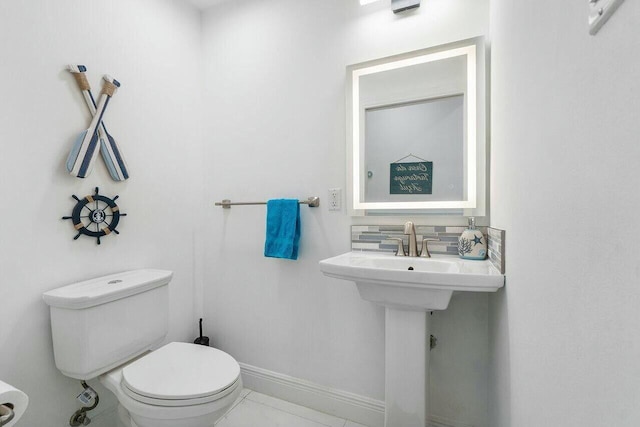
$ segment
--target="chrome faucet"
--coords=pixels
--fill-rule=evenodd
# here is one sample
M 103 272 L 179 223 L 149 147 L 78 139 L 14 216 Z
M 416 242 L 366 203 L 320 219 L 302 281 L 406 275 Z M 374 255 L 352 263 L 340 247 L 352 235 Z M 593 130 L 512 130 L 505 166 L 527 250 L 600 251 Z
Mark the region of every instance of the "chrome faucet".
M 396 256 L 402 256 L 417 257 L 430 258 L 431 256 L 428 247 L 428 241 L 438 241 L 441 239 L 427 238 L 423 238 L 421 249 L 418 251 L 417 240 L 414 223 L 409 221 L 404 224 L 404 234 L 409 236 L 408 249 L 406 253 L 404 250 L 403 239 L 399 238 L 390 239 L 398 242 L 398 248 L 396 252 Z
M 407 221 L 404 226 L 404 234 L 409 236 L 408 249 L 407 256 L 412 257 L 418 257 L 419 255 L 418 250 L 414 223 L 410 221 Z

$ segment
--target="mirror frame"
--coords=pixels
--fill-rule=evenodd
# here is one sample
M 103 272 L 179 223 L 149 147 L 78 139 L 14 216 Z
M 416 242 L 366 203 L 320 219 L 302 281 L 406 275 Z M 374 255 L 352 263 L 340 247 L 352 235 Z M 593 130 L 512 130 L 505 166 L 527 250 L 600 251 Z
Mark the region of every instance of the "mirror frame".
M 486 215 L 487 152 L 486 123 L 486 115 L 488 100 L 486 94 L 486 77 L 485 40 L 483 36 L 468 39 L 348 66 L 346 91 L 347 107 L 347 177 L 348 205 L 350 214 L 355 216 L 365 215 L 367 211 L 398 211 L 398 215 L 403 215 L 403 211 L 425 210 L 428 214 L 451 214 L 451 210 L 460 210 L 460 216 L 474 216 L 481 217 Z M 466 199 L 455 201 L 369 202 L 364 201 L 364 185 L 362 181 L 364 171 L 363 158 L 364 135 L 361 131 L 364 121 L 365 106 L 360 105 L 360 78 L 367 75 L 440 60 L 459 56 L 467 56 L 466 127 L 467 164 L 466 175 Z M 432 97 L 437 98 L 447 94 Z

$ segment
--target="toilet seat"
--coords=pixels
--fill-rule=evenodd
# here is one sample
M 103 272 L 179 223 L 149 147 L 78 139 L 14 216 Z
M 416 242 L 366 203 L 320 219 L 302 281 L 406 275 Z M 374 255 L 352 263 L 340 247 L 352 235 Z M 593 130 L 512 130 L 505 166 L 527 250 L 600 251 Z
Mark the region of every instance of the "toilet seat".
M 173 342 L 127 365 L 122 371 L 122 391 L 136 401 L 156 406 L 173 407 L 198 405 L 211 402 L 223 397 L 233 390 L 240 379 L 240 366 L 229 354 L 215 348 L 185 343 Z

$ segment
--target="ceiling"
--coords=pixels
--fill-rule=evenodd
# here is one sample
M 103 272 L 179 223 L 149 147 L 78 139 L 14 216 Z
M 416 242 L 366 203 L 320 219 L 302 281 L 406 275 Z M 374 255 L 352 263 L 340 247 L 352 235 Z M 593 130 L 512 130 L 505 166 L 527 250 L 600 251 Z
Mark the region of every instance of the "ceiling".
M 190 3 L 199 9 L 203 10 L 215 5 L 227 1 L 231 1 L 229 0 L 187 0 L 188 3 Z

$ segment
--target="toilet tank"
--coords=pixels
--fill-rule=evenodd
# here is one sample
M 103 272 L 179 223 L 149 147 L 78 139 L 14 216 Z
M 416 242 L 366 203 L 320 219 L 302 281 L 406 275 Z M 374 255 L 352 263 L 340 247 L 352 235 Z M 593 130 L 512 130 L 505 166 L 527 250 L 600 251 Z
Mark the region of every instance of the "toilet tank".
M 66 376 L 83 380 L 94 378 L 162 343 L 168 332 L 169 309 L 168 286 L 173 274 L 170 270 L 143 269 L 124 272 L 76 283 L 43 293 L 43 299 L 50 307 L 52 333 L 55 362 L 58 369 Z

